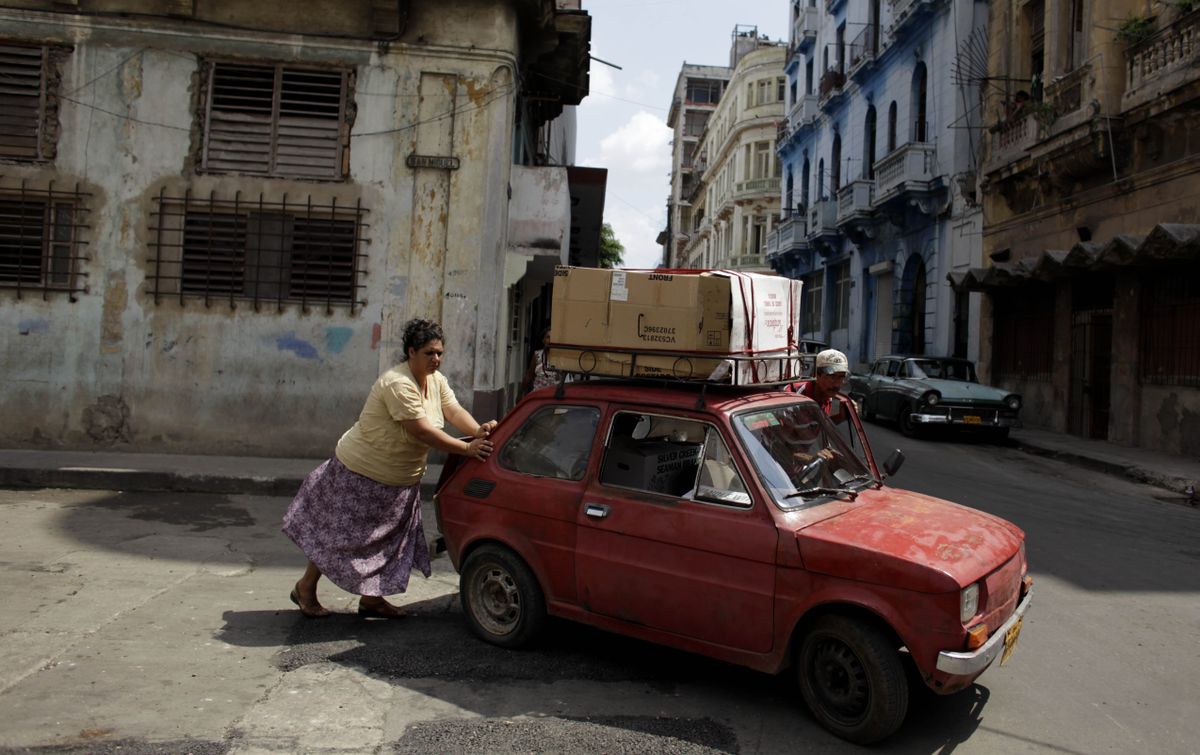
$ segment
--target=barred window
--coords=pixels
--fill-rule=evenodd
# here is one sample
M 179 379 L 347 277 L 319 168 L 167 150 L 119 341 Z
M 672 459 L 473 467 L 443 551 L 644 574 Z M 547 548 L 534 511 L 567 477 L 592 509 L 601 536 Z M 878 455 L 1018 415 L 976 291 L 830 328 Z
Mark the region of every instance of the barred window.
M 57 62 L 67 51 L 63 48 L 43 46 L 29 46 L 0 43 L 0 157 L 24 161 L 45 161 L 55 158 L 58 127 L 57 122 L 58 85 L 60 78 Z
M 336 306 L 348 306 L 352 312 L 364 303 L 361 291 L 365 256 L 359 249 L 368 242 L 364 235 L 366 210 L 359 206 L 303 204 L 283 202 L 222 200 L 212 196 L 201 201 L 189 195 L 172 199 L 160 193 L 155 212 L 149 279 L 151 292 L 157 304 L 164 295 L 178 296 L 181 302 L 189 298 L 202 298 L 207 306 L 216 301 L 251 301 L 256 309 L 265 304 L 297 303 L 303 306 L 324 305 L 329 312 Z
M 1052 379 L 1055 339 L 1055 308 L 1056 294 L 1053 287 L 1044 285 L 1029 285 L 1013 291 L 1004 291 L 993 293 L 993 374 L 995 379 L 1048 382 Z
M 342 70 L 314 70 L 281 65 L 260 65 L 210 61 L 206 63 L 203 110 L 204 136 L 200 166 L 202 171 L 289 177 L 340 179 L 348 175 L 349 135 L 355 112 L 352 95 L 352 74 Z
M 0 287 L 17 290 L 19 297 L 25 292 L 40 292 L 44 296 L 52 290 L 72 294 L 83 291 L 82 276 L 78 269 L 81 258 L 80 250 L 85 241 L 80 238 L 85 227 L 79 220 L 86 214 L 85 194 L 78 191 L 64 192 L 53 189 L 35 190 L 23 185 L 16 191 L 0 190 Z
M 805 333 L 818 333 L 822 328 L 823 294 L 823 271 L 818 271 L 803 277 L 803 287 L 802 308 L 803 312 L 802 326 Z
M 1142 384 L 1200 386 L 1200 283 L 1195 265 L 1145 274 L 1142 281 L 1141 294 L 1140 347 L 1141 380 Z
M 833 267 L 833 292 L 834 296 L 833 309 L 833 330 L 849 328 L 849 317 L 851 285 L 850 261 L 845 261 Z

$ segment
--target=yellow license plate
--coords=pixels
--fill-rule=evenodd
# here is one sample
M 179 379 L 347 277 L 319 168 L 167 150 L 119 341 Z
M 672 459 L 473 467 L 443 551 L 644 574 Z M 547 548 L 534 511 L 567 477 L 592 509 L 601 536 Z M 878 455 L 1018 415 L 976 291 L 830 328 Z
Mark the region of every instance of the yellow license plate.
M 1016 648 L 1023 621 L 1023 617 L 1017 620 L 1006 632 L 1004 640 L 1004 647 L 1000 662 L 1002 667 L 1009 659 Z
M 980 416 L 971 415 L 967 415 L 963 417 L 964 424 L 981 424 L 982 421 Z

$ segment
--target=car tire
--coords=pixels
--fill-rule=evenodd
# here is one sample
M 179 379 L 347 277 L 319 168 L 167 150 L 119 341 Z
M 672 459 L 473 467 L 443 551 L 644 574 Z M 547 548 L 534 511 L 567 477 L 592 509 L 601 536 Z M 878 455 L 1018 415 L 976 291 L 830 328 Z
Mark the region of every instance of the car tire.
M 802 695 L 811 712 L 823 726 L 843 739 L 863 745 L 879 741 L 896 731 L 903 722 L 908 709 L 909 693 L 907 677 L 897 649 L 879 629 L 865 622 L 845 616 L 830 615 L 820 618 L 803 638 L 797 656 L 797 674 Z
M 919 432 L 918 425 L 912 419 L 912 413 L 910 409 L 905 408 L 900 411 L 898 419 L 898 424 L 900 432 L 907 437 L 914 438 L 918 436 Z
M 513 649 L 528 645 L 541 633 L 546 621 L 546 612 L 543 592 L 529 567 L 512 550 L 496 545 L 484 545 L 470 553 L 464 562 L 460 577 L 460 596 L 469 627 L 478 637 L 497 646 Z

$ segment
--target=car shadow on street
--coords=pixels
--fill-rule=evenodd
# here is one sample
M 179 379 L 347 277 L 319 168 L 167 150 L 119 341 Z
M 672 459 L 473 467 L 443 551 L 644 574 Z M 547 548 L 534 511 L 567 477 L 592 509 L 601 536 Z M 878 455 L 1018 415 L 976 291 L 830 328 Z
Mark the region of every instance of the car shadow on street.
M 484 642 L 472 635 L 457 605 L 443 599 L 404 604 L 410 615 L 400 621 L 368 620 L 343 612 L 321 620 L 304 619 L 297 611 L 228 611 L 216 639 L 232 645 L 253 646 L 281 645 L 273 660 L 280 671 L 293 671 L 310 664 L 333 662 L 394 685 L 410 688 L 486 718 L 526 716 L 591 719 L 595 711 L 573 709 L 558 692 L 531 706 L 529 695 L 515 701 L 506 695 L 479 695 L 479 686 L 582 681 L 601 684 L 624 683 L 645 685 L 648 695 L 661 695 L 666 702 L 691 695 L 728 713 L 722 720 L 697 719 L 693 743 L 713 747 L 714 738 L 731 742 L 726 752 L 740 752 L 736 737 L 737 728 L 754 728 L 747 717 L 765 716 L 788 722 L 787 742 L 804 742 L 806 751 L 838 752 L 859 750 L 822 729 L 803 704 L 791 669 L 774 676 L 565 621 L 552 620 L 539 644 L 526 650 L 507 650 Z M 953 752 L 980 728 L 991 692 L 977 683 L 961 693 L 943 697 L 915 687 L 907 720 L 896 734 L 873 748 L 883 752 Z M 647 722 L 636 716 L 625 720 L 617 715 L 606 725 L 644 732 Z M 646 697 L 646 709 L 667 708 Z M 1039 746 L 1044 743 L 1022 740 L 1020 747 Z

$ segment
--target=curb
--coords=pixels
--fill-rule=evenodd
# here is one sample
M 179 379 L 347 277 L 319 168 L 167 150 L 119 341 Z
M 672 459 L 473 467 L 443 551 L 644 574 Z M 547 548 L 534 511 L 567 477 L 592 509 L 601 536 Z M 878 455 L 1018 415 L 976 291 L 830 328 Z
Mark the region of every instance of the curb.
M 1186 495 L 1186 489 L 1194 483 L 1188 479 L 1156 472 L 1134 465 L 1125 465 L 1067 451 L 1049 449 L 1018 440 L 1017 442 L 1021 450 L 1030 454 L 1054 459 L 1114 476 L 1122 477 L 1138 482 L 1155 486 L 1182 495 Z
M 49 488 L 99 490 L 115 490 L 131 492 L 175 492 L 293 497 L 304 481 L 304 477 L 235 477 L 215 475 L 201 475 L 139 470 L 93 469 L 0 468 L 0 488 L 23 489 Z M 431 500 L 435 489 L 435 481 L 426 480 L 421 483 L 422 500 Z

